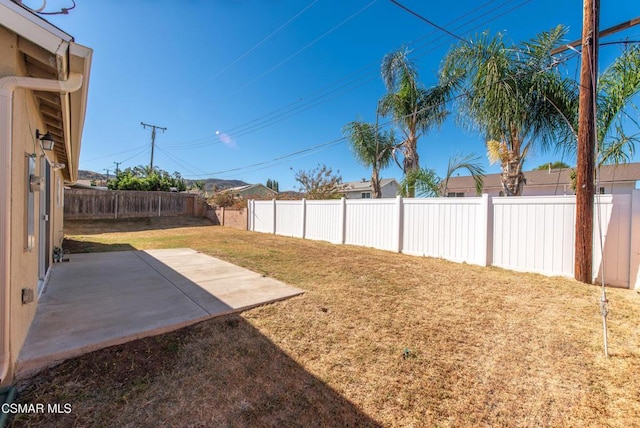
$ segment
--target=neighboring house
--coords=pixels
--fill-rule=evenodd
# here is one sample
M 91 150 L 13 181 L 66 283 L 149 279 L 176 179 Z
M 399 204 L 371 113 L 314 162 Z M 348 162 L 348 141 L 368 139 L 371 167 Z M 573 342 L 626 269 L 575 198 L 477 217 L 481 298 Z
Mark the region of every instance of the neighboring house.
M 523 172 L 527 183 L 524 186 L 522 196 L 569 195 L 575 194 L 570 176 L 571 168 L 540 170 Z M 602 194 L 610 194 L 631 193 L 640 177 L 640 163 L 630 163 L 615 165 L 604 165 L 600 169 L 599 185 L 597 191 Z M 463 197 L 476 196 L 474 180 L 471 176 L 450 177 L 447 189 L 447 196 Z M 500 174 L 485 175 L 483 193 L 493 196 L 503 196 Z
M 256 199 L 275 198 L 279 193 L 261 184 L 248 184 L 250 185 L 241 186 L 227 189 L 223 190 L 226 192 L 230 192 L 234 197 L 244 199 Z
M 36 311 L 39 294 L 45 284 L 53 256 L 54 247 L 60 247 L 63 239 L 63 199 L 64 185 L 72 184 L 78 179 L 78 166 L 86 106 L 92 50 L 75 43 L 72 37 L 18 4 L 7 0 L 0 0 L 0 163 L 0 332 L 0 385 L 11 383 L 15 370 L 15 364 Z M 44 150 L 50 136 L 55 146 L 50 150 Z M 48 134 L 45 141 L 41 141 L 42 134 Z
M 368 199 L 373 197 L 371 181 L 363 179 L 364 180 L 344 183 L 344 191 L 346 199 Z M 394 198 L 398 194 L 399 188 L 398 182 L 393 178 L 388 178 L 386 179 L 382 179 L 380 183 L 382 198 Z

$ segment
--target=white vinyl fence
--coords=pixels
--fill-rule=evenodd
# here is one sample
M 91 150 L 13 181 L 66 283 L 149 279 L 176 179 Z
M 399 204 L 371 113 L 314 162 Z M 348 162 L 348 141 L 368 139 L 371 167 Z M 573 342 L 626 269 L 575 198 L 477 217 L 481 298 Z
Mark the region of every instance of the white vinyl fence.
M 449 198 L 348 200 L 250 201 L 248 230 L 343 244 L 358 245 L 414 255 L 434 257 L 484 266 L 493 265 L 514 270 L 573 277 L 574 272 L 575 196 L 494 197 L 484 196 L 473 198 Z M 602 195 L 596 196 L 596 208 L 594 218 L 594 280 L 600 281 L 603 274 L 606 284 L 631 288 L 640 288 L 640 189 L 630 194 Z M 601 257 L 601 234 L 605 259 Z

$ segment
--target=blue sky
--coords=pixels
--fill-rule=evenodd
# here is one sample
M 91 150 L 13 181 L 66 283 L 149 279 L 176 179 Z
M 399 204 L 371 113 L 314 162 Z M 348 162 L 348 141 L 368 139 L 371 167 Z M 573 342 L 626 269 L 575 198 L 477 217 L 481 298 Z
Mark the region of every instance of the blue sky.
M 94 53 L 80 167 L 102 173 L 115 170 L 114 162 L 121 162 L 120 168 L 145 164 L 150 162 L 150 130 L 142 128 L 140 121 L 168 128 L 157 134 L 154 165 L 171 172 L 178 171 L 186 178 L 223 178 L 265 183 L 268 178 L 279 180 L 281 190 L 296 188 L 295 171 L 312 169 L 321 162 L 339 171 L 345 182 L 371 176 L 368 169 L 357 164 L 341 134 L 343 125 L 354 120 L 375 121 L 376 102 L 386 92 L 378 71 L 384 54 L 408 46 L 424 86 L 434 85 L 440 61 L 455 40 L 385 0 L 213 0 L 135 0 L 76 0 L 77 6 L 67 15 L 48 16 L 50 21 L 76 38 L 76 42 L 92 48 Z M 570 27 L 568 41 L 580 38 L 582 23 L 582 0 L 515 0 L 436 2 L 404 0 L 403 4 L 463 38 L 484 30 L 505 32 L 516 43 L 561 23 Z M 420 165 L 444 174 L 450 155 L 475 153 L 480 156 L 488 173 L 500 170 L 486 161 L 483 138 L 457 127 L 453 114 L 443 127 L 422 137 L 419 142 Z M 601 1 L 601 29 L 640 16 L 640 2 L 624 0 Z M 525 164 L 525 170 L 562 157 L 559 153 L 534 153 Z M 640 25 L 602 40 L 640 40 Z M 620 45 L 603 46 L 600 56 L 603 67 L 620 52 Z M 71 0 L 48 0 L 47 11 L 71 6 Z M 562 71 L 576 77 L 579 64 L 571 60 Z M 401 178 L 401 170 L 394 166 L 382 172 L 382 176 Z M 23 0 L 27 6 L 40 7 L 43 0 Z M 572 165 L 575 159 L 564 157 Z

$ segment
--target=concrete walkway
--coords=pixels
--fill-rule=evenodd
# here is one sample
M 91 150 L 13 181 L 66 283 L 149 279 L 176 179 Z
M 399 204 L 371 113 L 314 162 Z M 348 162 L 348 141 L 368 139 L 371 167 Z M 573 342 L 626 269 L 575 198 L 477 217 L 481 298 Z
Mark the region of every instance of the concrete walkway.
M 40 369 L 88 352 L 140 338 L 170 331 L 211 318 L 298 295 L 303 291 L 262 275 L 189 249 L 169 249 L 165 250 L 130 251 L 70 255 L 70 262 L 54 265 L 47 286 L 39 301 L 37 312 L 18 360 L 18 378 L 27 376 Z

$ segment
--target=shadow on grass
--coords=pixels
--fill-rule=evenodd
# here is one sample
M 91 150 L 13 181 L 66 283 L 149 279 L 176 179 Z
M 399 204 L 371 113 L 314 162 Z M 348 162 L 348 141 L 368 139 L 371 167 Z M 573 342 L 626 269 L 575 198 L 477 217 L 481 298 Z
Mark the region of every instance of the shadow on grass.
M 134 251 L 137 249 L 127 243 L 106 244 L 90 241 L 82 241 L 65 238 L 63 242 L 63 249 L 71 254 L 88 253 L 123 251 Z
M 215 224 L 206 218 L 182 217 L 150 217 L 148 218 L 99 219 L 95 220 L 71 220 L 65 219 L 65 224 L 64 226 L 66 235 L 87 235 L 116 232 L 129 232 L 149 230 L 155 230 L 188 227 L 194 227 L 211 226 Z
M 68 414 L 41 413 L 18 415 L 12 419 L 9 426 L 85 426 L 89 425 L 132 426 L 361 426 L 379 427 L 378 423 L 325 383 L 310 373 L 239 315 L 227 315 L 160 336 L 151 337 L 87 354 L 46 370 L 19 385 L 18 403 L 69 403 L 73 410 Z

